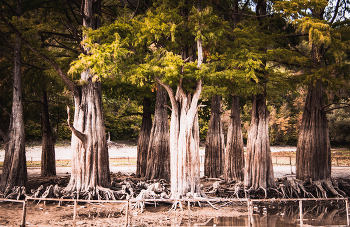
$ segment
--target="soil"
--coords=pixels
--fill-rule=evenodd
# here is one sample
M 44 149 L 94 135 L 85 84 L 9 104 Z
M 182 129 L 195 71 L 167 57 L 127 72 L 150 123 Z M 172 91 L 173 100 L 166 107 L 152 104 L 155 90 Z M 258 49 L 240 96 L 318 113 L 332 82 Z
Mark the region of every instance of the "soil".
M 162 203 L 156 205 L 152 203 L 147 204 L 142 214 L 139 209 L 129 209 L 129 224 L 132 226 L 175 226 L 186 225 L 190 226 L 203 224 L 214 217 L 247 215 L 247 203 L 234 202 L 226 205 L 218 210 L 214 209 L 206 203 L 202 203 L 200 208 L 197 204 L 191 204 L 190 210 L 186 204 L 183 204 L 184 210 L 177 209 L 169 213 L 172 204 Z M 75 222 L 76 226 L 126 226 L 126 207 L 122 210 L 126 201 L 114 203 L 78 203 L 76 210 L 77 214 Z M 63 202 L 63 205 L 56 202 L 46 202 L 28 201 L 26 208 L 26 225 L 31 226 L 69 226 L 73 225 L 74 202 Z M 45 186 L 55 184 L 64 187 L 69 182 L 70 167 L 57 167 L 57 177 L 40 177 L 40 167 L 28 168 L 29 183 L 28 181 L 27 193 L 32 189 L 37 189 L 41 184 Z M 23 202 L 0 202 L 0 226 L 18 226 L 22 223 Z M 127 157 L 132 158 L 136 158 L 136 144 L 128 144 L 122 143 L 117 146 L 111 146 L 109 150 L 111 158 Z M 111 168 L 112 176 L 117 176 L 119 181 L 130 179 L 134 181 L 141 180 L 134 177 L 135 166 L 133 164 Z M 274 167 L 275 177 L 295 177 L 295 170 L 289 165 L 279 165 Z M 70 148 L 67 144 L 56 147 L 56 159 L 70 159 Z M 350 174 L 347 167 L 332 167 L 332 176 L 341 178 L 350 179 Z M 37 145 L 27 147 L 27 161 L 29 156 L 40 159 L 41 147 Z M 292 156 L 295 151 L 295 147 L 282 147 L 280 149 L 274 148 L 279 152 L 272 156 Z M 214 181 L 202 180 L 203 187 L 207 187 L 213 184 Z M 0 162 L 3 155 L 3 150 L 0 149 Z M 342 157 L 346 156 L 344 151 L 341 151 Z M 219 207 L 223 203 L 214 205 Z M 204 150 L 200 151 L 204 156 Z

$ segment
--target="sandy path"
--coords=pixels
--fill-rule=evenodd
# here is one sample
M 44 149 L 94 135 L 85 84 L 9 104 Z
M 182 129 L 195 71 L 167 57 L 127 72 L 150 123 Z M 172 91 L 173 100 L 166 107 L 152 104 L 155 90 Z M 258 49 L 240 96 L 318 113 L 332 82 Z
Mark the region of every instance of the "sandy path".
M 137 146 L 132 146 L 122 145 L 124 146 L 118 148 L 114 146 L 109 148 L 109 157 L 112 158 L 128 157 L 132 158 L 136 158 L 137 156 Z M 27 161 L 40 161 L 41 159 L 41 146 L 26 146 L 26 155 Z M 66 160 L 71 158 L 71 147 L 69 146 L 56 146 L 55 149 L 55 154 L 56 160 Z M 271 147 L 271 151 L 273 152 L 284 151 L 296 151 L 296 147 L 288 146 L 284 146 L 286 147 Z M 4 153 L 5 155 L 4 149 L 0 149 L 0 161 L 1 163 L 4 159 Z M 204 157 L 204 148 L 200 148 L 200 155 Z
M 131 146 L 123 145 L 123 147 L 109 147 L 109 157 L 112 158 L 128 157 L 132 158 L 136 158 L 137 154 L 137 146 Z M 286 177 L 291 178 L 295 177 L 295 166 L 292 167 L 288 165 L 274 165 L 274 173 L 276 178 Z M 26 149 L 26 153 L 27 161 L 41 161 L 41 146 L 27 146 Z M 66 160 L 71 158 L 71 150 L 70 146 L 56 146 L 55 150 L 56 152 L 56 160 Z M 332 169 L 332 177 L 337 177 L 350 178 L 350 167 L 337 167 L 333 166 Z M 128 174 L 135 173 L 136 171 L 136 166 L 111 166 L 110 168 L 111 172 L 120 172 Z M 56 171 L 58 176 L 63 176 L 68 175 L 72 172 L 70 167 L 57 167 Z M 29 177 L 40 177 L 40 168 L 34 167 L 28 167 L 28 173 Z M 296 151 L 296 147 L 289 147 L 271 147 L 271 152 L 286 151 Z M 202 164 L 204 161 L 204 148 L 200 148 L 201 162 Z M 4 157 L 4 151 L 2 148 L 0 151 L 0 161 L 3 161 Z M 204 173 L 204 168 L 202 165 L 201 170 L 201 177 Z M 2 173 L 2 169 L 0 169 L 0 173 Z

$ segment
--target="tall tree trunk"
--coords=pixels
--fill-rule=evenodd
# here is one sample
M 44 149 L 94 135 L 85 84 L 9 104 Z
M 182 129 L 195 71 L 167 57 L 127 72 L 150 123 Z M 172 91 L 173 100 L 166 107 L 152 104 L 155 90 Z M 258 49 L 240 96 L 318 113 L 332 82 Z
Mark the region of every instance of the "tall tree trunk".
M 88 68 L 81 75 L 81 85 L 74 93 L 75 104 L 74 119 L 74 124 L 68 123 L 73 133 L 71 145 L 72 149 L 72 173 L 69 184 L 66 189 L 68 191 L 85 191 L 99 186 L 106 187 L 110 185 L 109 159 L 104 122 L 102 104 L 102 94 L 100 81 L 95 79 Z M 101 8 L 101 1 L 85 0 L 82 5 L 83 13 L 83 26 L 87 28 L 97 29 L 100 25 L 99 15 Z
M 150 99 L 148 98 L 144 98 L 143 101 L 143 115 L 141 128 L 138 141 L 137 152 L 137 164 L 136 175 L 140 177 L 144 177 L 146 173 L 147 165 L 147 159 L 148 161 L 147 155 L 150 138 L 151 128 L 152 130 L 152 118 L 150 110 Z
M 200 181 L 200 168 L 199 145 L 198 105 L 198 101 L 202 90 L 202 80 L 197 81 L 193 92 L 189 92 L 185 93 L 182 86 L 183 78 L 180 77 L 175 95 L 170 85 L 165 84 L 158 78 L 155 79 L 167 90 L 172 106 L 172 110 L 170 128 L 170 151 L 171 187 L 171 193 L 173 198 L 178 198 L 183 195 L 191 194 L 193 196 L 196 194 L 201 196 Z M 195 52 L 195 45 L 186 46 L 185 44 L 182 51 L 182 59 L 185 60 L 194 61 Z M 202 40 L 198 39 L 197 41 L 198 63 L 199 70 L 203 61 Z M 201 0 L 198 0 L 197 9 L 199 12 L 201 9 Z M 183 72 L 183 67 L 181 71 Z
M 204 175 L 211 178 L 219 178 L 223 174 L 224 164 L 224 158 L 225 150 L 224 139 L 223 128 L 221 120 L 221 96 L 213 95 L 211 103 L 211 114 L 207 136 L 206 139 L 205 152 Z
M 331 177 L 331 151 L 329 134 L 328 121 L 326 114 L 322 109 L 325 105 L 323 90 L 322 80 L 318 79 L 314 84 L 309 85 L 301 124 L 299 132 L 298 142 L 296 156 L 296 178 L 304 180 L 308 179 L 317 180 L 323 180 Z M 321 57 L 317 47 L 313 43 L 311 53 L 312 63 L 321 67 L 323 63 L 318 59 Z
M 169 130 L 167 108 L 167 94 L 166 90 L 162 88 L 162 86 L 158 83 L 157 88 L 156 104 L 154 117 L 153 122 L 148 149 L 148 157 L 146 175 L 146 179 L 164 179 L 170 182 L 170 163 Z
M 308 92 L 303 113 L 301 125 L 299 132 L 298 142 L 296 156 L 296 178 L 303 180 L 309 179 L 318 180 L 326 179 L 331 177 L 331 155 L 329 135 L 328 122 L 326 113 L 322 111 L 322 107 L 325 105 L 323 97 L 322 81 L 317 81 L 315 85 L 309 85 Z
M 189 193 L 193 195 L 195 193 L 199 195 L 201 194 L 200 183 L 200 171 L 199 148 L 199 132 L 197 106 L 202 87 L 201 80 L 197 82 L 195 93 L 193 95 L 184 93 L 182 89 L 182 79 L 180 79 L 176 94 L 175 96 L 170 86 L 163 83 L 158 79 L 156 80 L 167 90 L 172 104 L 172 111 L 170 129 L 170 151 L 171 187 L 172 198 Z
M 252 118 L 250 127 L 248 132 L 247 151 L 247 158 L 245 168 L 245 186 L 255 190 L 259 188 L 264 188 L 275 187 L 274 175 L 271 154 L 269 139 L 269 135 L 268 126 L 269 115 L 268 111 L 266 107 L 266 101 L 264 95 L 256 95 L 253 100 L 252 109 Z
M 238 96 L 232 96 L 232 103 L 230 120 L 227 137 L 226 153 L 225 158 L 224 178 L 226 182 L 235 181 L 244 181 L 244 166 L 245 162 L 244 157 L 244 149 L 243 138 L 242 134 L 240 113 L 239 98 Z
M 42 95 L 42 144 L 41 165 L 41 176 L 45 177 L 46 176 L 55 176 L 56 174 L 55 149 L 55 140 L 53 136 L 49 117 L 49 109 L 48 105 L 47 92 L 43 90 Z
M 9 189 L 11 189 L 15 186 L 27 186 L 27 171 L 25 151 L 25 135 L 24 131 L 23 108 L 22 100 L 21 69 L 21 38 L 16 37 L 14 48 L 14 64 L 13 87 L 13 91 L 12 110 L 10 123 L 8 131 L 6 135 L 1 133 L 4 138 L 5 144 L 5 154 L 3 166 L 3 172 L 1 176 L 0 186 L 0 190 L 6 195 Z M 22 2 L 23 1 L 19 0 L 17 4 L 17 12 L 19 16 L 21 11 Z

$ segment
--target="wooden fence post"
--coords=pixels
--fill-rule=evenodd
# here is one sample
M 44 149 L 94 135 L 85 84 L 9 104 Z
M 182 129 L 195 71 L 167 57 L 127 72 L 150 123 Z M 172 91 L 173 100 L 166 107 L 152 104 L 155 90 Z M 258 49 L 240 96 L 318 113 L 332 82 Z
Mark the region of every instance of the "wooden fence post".
M 302 227 L 303 225 L 303 215 L 302 204 L 302 200 L 299 200 L 299 204 L 300 216 L 300 226 Z
M 26 206 L 27 198 L 26 198 L 23 203 L 23 209 L 22 218 L 22 222 L 21 227 L 25 227 L 26 225 Z

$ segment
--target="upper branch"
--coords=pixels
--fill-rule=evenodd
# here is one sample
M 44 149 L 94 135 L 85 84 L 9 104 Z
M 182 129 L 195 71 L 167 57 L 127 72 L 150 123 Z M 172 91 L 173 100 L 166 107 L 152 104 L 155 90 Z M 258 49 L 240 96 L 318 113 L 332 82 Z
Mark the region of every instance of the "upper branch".
M 30 49 L 38 56 L 49 63 L 57 72 L 67 86 L 74 94 L 78 94 L 78 89 L 76 85 L 71 81 L 69 80 L 67 76 L 59 66 L 56 62 L 45 55 L 41 53 L 35 48 L 26 40 L 25 40 L 21 34 L 12 24 L 12 23 L 7 20 L 4 16 L 2 12 L 0 10 L 0 16 L 2 19 L 10 28 L 22 41 L 26 46 Z
M 338 109 L 349 107 L 350 107 L 350 103 L 332 103 L 327 105 L 326 105 L 321 108 L 321 111 L 325 112 L 329 112 L 333 110 Z M 328 108 L 332 105 L 339 105 L 337 106 L 332 108 Z
M 336 18 L 338 14 L 339 7 L 340 3 L 340 0 L 338 0 L 336 6 L 336 8 L 335 8 L 333 16 L 331 21 L 330 22 L 332 25 L 333 23 Z
M 177 104 L 174 94 L 173 90 L 169 85 L 165 84 L 157 77 L 155 77 L 155 80 L 166 89 L 170 98 L 170 99 L 173 109 L 176 108 L 177 110 Z

